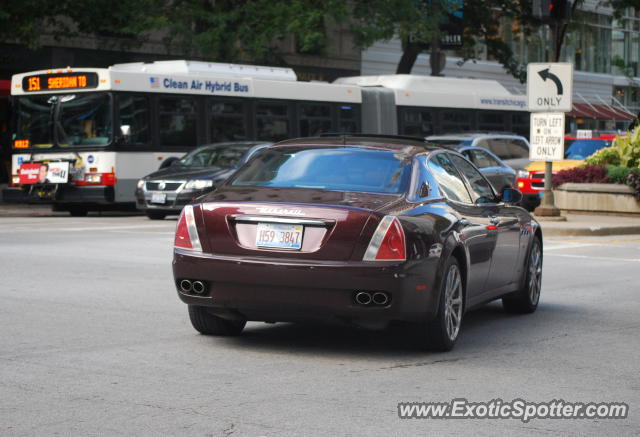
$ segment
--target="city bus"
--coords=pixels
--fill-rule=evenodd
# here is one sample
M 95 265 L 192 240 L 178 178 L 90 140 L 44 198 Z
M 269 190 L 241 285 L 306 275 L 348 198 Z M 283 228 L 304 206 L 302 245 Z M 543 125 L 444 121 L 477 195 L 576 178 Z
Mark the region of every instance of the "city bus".
M 294 137 L 314 136 L 324 133 L 351 133 L 402 134 L 424 136 L 434 133 L 483 129 L 505 131 L 529 130 L 524 96 L 513 95 L 495 81 L 421 77 L 406 75 L 344 77 L 332 83 L 298 81 L 293 69 L 179 60 L 114 65 L 108 68 L 68 68 L 15 74 L 11 82 L 14 127 L 12 133 L 11 181 L 3 196 L 5 201 L 26 202 L 47 202 L 74 215 L 86 215 L 88 210 L 135 204 L 134 193 L 140 178 L 200 145 L 218 142 L 254 140 L 272 142 Z

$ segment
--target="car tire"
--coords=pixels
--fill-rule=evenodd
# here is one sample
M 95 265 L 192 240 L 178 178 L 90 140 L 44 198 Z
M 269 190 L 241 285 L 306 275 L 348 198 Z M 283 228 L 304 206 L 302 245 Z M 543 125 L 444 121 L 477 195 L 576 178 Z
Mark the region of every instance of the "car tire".
M 148 218 L 152 220 L 164 220 L 167 215 L 166 213 L 154 211 L 146 211 L 145 213 Z
M 227 320 L 209 313 L 205 307 L 189 305 L 188 308 L 189 317 L 192 325 L 197 331 L 204 335 L 225 336 L 234 336 L 240 334 L 246 325 L 246 321 L 242 320 Z
M 444 271 L 440 287 L 440 295 L 437 314 L 433 320 L 427 323 L 426 330 L 426 347 L 428 350 L 445 352 L 453 349 L 459 335 L 460 330 L 464 313 L 465 288 L 461 270 L 458 262 L 455 257 L 450 257 L 445 264 Z
M 83 207 L 69 207 L 68 210 L 69 214 L 73 217 L 86 217 L 88 214 L 88 209 Z
M 530 247 L 528 256 L 525 281 L 521 289 L 515 293 L 502 298 L 503 307 L 507 312 L 523 314 L 532 313 L 536 310 L 539 302 L 542 276 L 542 247 L 539 237 L 534 237 Z

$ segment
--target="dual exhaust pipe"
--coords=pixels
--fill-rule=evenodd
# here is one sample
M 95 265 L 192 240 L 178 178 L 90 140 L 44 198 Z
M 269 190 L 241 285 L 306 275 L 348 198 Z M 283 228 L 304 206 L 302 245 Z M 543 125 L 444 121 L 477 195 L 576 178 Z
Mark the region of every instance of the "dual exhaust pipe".
M 355 300 L 357 304 L 364 306 L 373 305 L 383 306 L 387 305 L 390 301 L 390 295 L 385 292 L 357 292 L 355 296 Z
M 196 280 L 182 279 L 179 284 L 180 290 L 185 293 L 194 293 L 200 295 L 204 294 L 206 290 L 206 286 L 202 281 Z

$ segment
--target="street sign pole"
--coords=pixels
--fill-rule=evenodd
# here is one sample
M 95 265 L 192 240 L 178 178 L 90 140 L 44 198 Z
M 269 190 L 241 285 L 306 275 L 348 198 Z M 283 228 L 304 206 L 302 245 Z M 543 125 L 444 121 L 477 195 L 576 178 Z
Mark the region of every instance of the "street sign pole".
M 541 200 L 541 204 L 534 210 L 534 214 L 540 216 L 560 216 L 560 210 L 555 205 L 555 201 L 552 184 L 552 174 L 553 161 L 545 161 L 544 188 L 544 192 Z M 558 23 L 556 22 L 550 25 L 552 49 L 552 58 L 553 62 L 557 62 L 560 54 L 557 52 L 558 40 L 557 42 L 558 34 Z
M 535 161 L 545 161 L 544 190 L 540 206 L 533 212 L 539 216 L 560 216 L 560 211 L 555 205 L 552 183 L 552 162 L 556 160 L 562 160 L 564 155 L 564 113 L 572 111 L 573 64 L 553 62 L 551 63 L 532 63 L 528 64 L 527 93 L 529 110 L 532 115 L 531 122 L 531 143 L 530 160 Z M 558 22 L 550 25 L 552 36 L 552 59 L 557 62 L 558 56 Z M 562 131 L 557 131 L 561 117 Z

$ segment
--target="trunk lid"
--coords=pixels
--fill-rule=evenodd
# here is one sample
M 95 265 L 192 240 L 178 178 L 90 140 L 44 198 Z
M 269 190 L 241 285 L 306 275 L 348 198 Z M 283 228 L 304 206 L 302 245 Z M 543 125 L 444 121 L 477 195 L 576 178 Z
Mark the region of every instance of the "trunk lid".
M 382 215 L 375 212 L 401 201 L 402 196 L 339 192 L 304 189 L 236 187 L 215 192 L 206 197 L 200 208 L 201 216 L 200 233 L 204 251 L 220 255 L 263 256 L 269 257 L 323 260 L 337 260 L 361 259 Z M 270 247 L 281 243 L 289 247 Z M 272 230 L 271 240 L 267 237 Z

